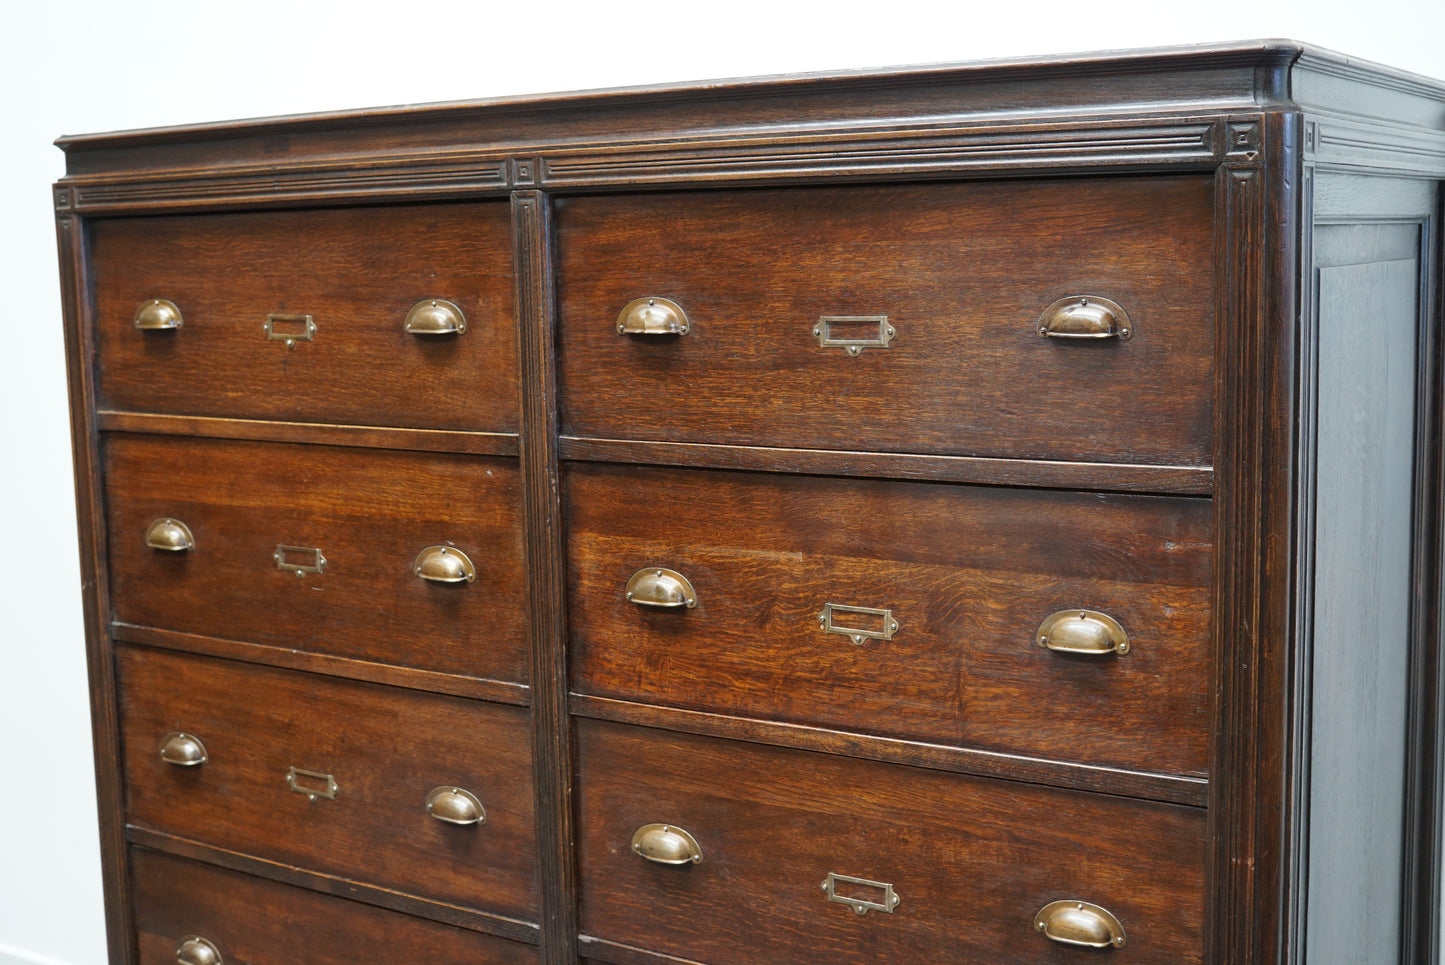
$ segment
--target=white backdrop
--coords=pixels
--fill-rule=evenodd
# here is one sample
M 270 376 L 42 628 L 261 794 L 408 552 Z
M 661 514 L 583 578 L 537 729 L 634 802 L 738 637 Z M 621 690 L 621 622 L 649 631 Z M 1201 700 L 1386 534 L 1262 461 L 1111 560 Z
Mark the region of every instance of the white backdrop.
M 253 0 L 243 3 L 73 0 L 65 5 L 9 0 L 0 15 L 0 168 L 0 300 L 4 304 L 0 350 L 0 760 L 0 964 L 101 965 L 105 955 L 55 244 L 49 185 L 63 173 L 63 156 L 49 144 L 57 135 L 266 115 L 699 79 L 1286 36 L 1444 78 L 1445 0 L 1259 0 L 1252 4 L 1175 3 L 1170 0 L 1037 0 L 1021 3 L 840 2 L 633 0 L 496 4 L 410 0 L 400 3 Z

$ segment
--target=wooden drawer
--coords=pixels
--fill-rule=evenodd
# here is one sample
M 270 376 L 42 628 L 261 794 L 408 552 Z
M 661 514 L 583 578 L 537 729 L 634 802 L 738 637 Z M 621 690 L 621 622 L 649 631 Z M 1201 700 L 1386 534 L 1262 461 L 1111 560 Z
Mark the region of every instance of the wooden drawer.
M 530 734 L 526 709 L 124 645 L 118 649 L 121 736 L 129 823 L 221 848 L 474 909 L 534 920 L 537 914 Z M 485 823 L 467 826 L 444 823 L 428 813 L 428 796 L 438 787 L 458 787 L 474 795 L 485 812 Z M 174 732 L 200 740 L 208 760 L 187 767 L 162 760 L 161 747 Z
M 1212 507 L 1209 500 L 573 464 L 565 476 L 573 689 L 589 695 L 924 740 L 1014 754 L 1163 773 L 1204 775 L 1208 760 L 1209 603 Z M 1081 607 L 1116 619 L 1130 639 L 1126 655 L 1058 653 L 1037 645 L 1036 633 L 1049 615 Z M 626 588 L 632 575 L 657 566 L 675 571 L 692 583 L 695 607 L 654 608 L 627 601 Z M 890 640 L 825 631 L 819 618 L 828 603 L 888 613 L 833 612 L 831 625 L 882 632 L 885 618 L 898 624 Z
M 100 408 L 307 422 L 516 432 L 518 422 L 515 319 L 508 205 L 501 202 L 97 220 L 91 228 Z M 408 311 L 420 300 L 452 301 L 466 320 L 465 334 L 417 336 L 403 330 Z M 154 299 L 170 300 L 184 319 L 179 331 L 138 331 L 134 323 L 139 307 Z M 267 322 L 271 316 L 312 316 L 315 335 L 292 345 L 272 337 L 305 331 L 304 320 Z
M 1083 961 L 1091 951 L 1059 945 L 1036 932 L 1034 915 L 1055 900 L 1074 899 L 1102 906 L 1118 918 L 1128 940 L 1108 953 L 1111 963 L 1201 962 L 1206 819 L 1203 810 L 1044 788 L 583 720 L 578 722 L 581 928 L 589 940 L 636 946 L 712 965 L 759 962 L 1052 964 Z M 630 850 L 635 831 L 655 822 L 684 829 L 696 839 L 702 862 L 670 866 L 652 864 Z M 890 885 L 898 906 L 862 915 L 829 900 L 821 887 L 831 874 Z M 834 893 L 887 904 L 885 889 L 835 880 Z
M 113 604 L 117 620 L 138 625 L 477 677 L 521 682 L 526 676 L 519 477 L 515 461 L 495 458 L 197 439 L 119 435 L 107 439 L 107 492 Z M 426 548 L 450 544 L 468 557 L 476 582 L 434 583 L 416 576 L 413 564 Z M 149 547 L 146 533 L 157 518 L 183 522 L 193 536 L 194 549 L 174 553 Z M 316 567 L 318 550 L 325 565 L 319 573 L 281 567 Z
M 1213 191 L 1207 175 L 1190 176 L 706 192 L 571 198 L 558 200 L 561 409 L 563 435 L 605 438 L 1199 466 L 1212 462 L 1214 314 Z M 1065 340 L 1039 337 L 1039 317 L 1056 300 L 1077 295 L 1109 298 L 1124 308 L 1132 324 L 1130 339 Z M 864 348 L 855 358 L 843 347 L 822 347 L 814 331 L 822 316 L 886 316 L 895 334 L 886 348 Z M 680 305 L 691 325 L 683 336 L 621 335 L 618 312 L 638 297 L 665 297 Z M 837 323 L 831 334 L 868 330 L 868 323 Z
M 133 850 L 134 894 L 140 965 L 175 965 L 179 946 L 188 939 L 201 938 L 212 944 L 224 962 L 254 965 L 290 965 L 301 960 L 311 965 L 395 965 L 399 962 L 466 962 L 478 965 L 527 965 L 539 961 L 536 947 L 270 881 L 155 852 Z

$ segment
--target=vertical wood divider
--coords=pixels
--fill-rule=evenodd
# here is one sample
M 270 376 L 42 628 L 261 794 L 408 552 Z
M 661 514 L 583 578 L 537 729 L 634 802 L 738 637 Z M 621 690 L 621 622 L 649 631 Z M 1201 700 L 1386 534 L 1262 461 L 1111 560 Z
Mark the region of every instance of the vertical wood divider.
M 532 718 L 540 901 L 541 965 L 573 965 L 576 961 L 576 877 L 573 843 L 571 740 L 567 700 L 565 574 L 557 445 L 558 436 L 555 355 L 555 312 L 550 199 L 540 191 L 517 191 L 512 194 L 513 251 L 520 349 L 520 402 L 522 418 L 520 457 L 524 496 L 525 558 L 531 652 Z

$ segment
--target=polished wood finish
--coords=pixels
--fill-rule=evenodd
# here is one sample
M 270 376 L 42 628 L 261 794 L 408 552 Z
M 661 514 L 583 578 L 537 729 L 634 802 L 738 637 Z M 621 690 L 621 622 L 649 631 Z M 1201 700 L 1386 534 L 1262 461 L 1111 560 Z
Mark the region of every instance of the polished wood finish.
M 463 961 L 487 965 L 524 965 L 537 962 L 537 947 L 388 911 L 157 852 L 137 849 L 133 858 L 139 884 L 136 897 L 138 960 L 143 965 L 174 965 L 178 943 L 186 937 L 201 936 L 213 943 L 226 961 L 272 963 L 302 960 L 317 965 L 394 965 L 394 948 L 409 948 L 421 961 Z
M 459 430 L 517 431 L 516 345 L 507 208 L 496 203 L 308 211 L 303 213 L 230 213 L 200 217 L 120 219 L 97 222 L 91 231 L 101 404 L 104 408 L 189 415 Z M 415 302 L 440 297 L 458 304 L 469 322 L 464 336 L 407 335 L 402 322 Z M 138 306 L 152 298 L 167 298 L 181 308 L 185 326 L 173 331 L 141 332 L 131 322 Z M 315 338 L 290 346 L 268 338 L 263 326 L 271 314 L 313 317 Z
M 773 719 L 1047 759 L 1193 776 L 1206 775 L 1211 508 L 1207 501 L 970 487 L 581 465 L 566 474 L 573 689 L 583 694 L 750 718 Z M 1056 611 L 1101 610 L 1123 623 L 1131 643 L 1127 655 L 1068 655 L 1043 649 L 1034 638 L 1042 620 Z M 633 572 L 658 565 L 682 572 L 697 590 L 697 607 L 658 611 L 630 603 L 622 591 Z M 892 640 L 852 638 L 820 629 L 819 614 L 828 603 L 888 610 L 900 626 Z M 841 613 L 837 624 L 877 630 L 882 617 Z
M 328 874 L 370 882 L 420 897 L 518 918 L 536 918 L 535 836 L 526 713 L 519 709 L 173 653 L 125 646 L 118 653 L 128 817 L 136 825 L 273 860 L 293 861 Z M 424 808 L 428 791 L 442 785 L 473 789 L 487 810 L 485 824 L 457 827 L 434 820 Z M 158 752 L 162 738 L 174 730 L 192 734 L 204 742 L 211 760 L 197 767 L 182 768 L 163 762 Z M 335 799 L 312 799 L 287 787 L 291 768 L 334 777 Z M 301 787 L 325 787 L 323 779 L 304 778 Z
M 567 436 L 700 443 L 1200 466 L 1211 460 L 1211 183 L 1194 176 L 1052 182 L 1005 182 L 575 198 L 558 201 L 561 426 Z M 1122 303 L 1136 324 L 1131 339 L 1076 343 L 1039 337 L 1038 321 L 1046 306 L 1068 295 L 1098 295 Z M 632 298 L 661 295 L 682 304 L 693 324 L 686 336 L 652 338 L 619 336 L 613 319 Z M 821 316 L 885 316 L 898 333 L 886 348 L 866 348 L 856 357 L 813 336 Z
M 906 770 L 839 757 L 760 748 L 588 720 L 577 725 L 582 931 L 588 937 L 721 965 L 767 961 L 1058 962 L 1060 948 L 1035 932 L 1031 917 L 1053 899 L 1076 898 L 1107 906 L 1126 924 L 1129 944 L 1111 951 L 1109 960 L 1199 962 L 1201 954 L 1205 820 L 1201 810 Z M 702 862 L 682 867 L 654 866 L 627 847 L 638 826 L 661 821 L 689 830 L 702 848 Z M 858 915 L 845 905 L 827 901 L 819 887 L 830 872 L 892 884 L 901 900 L 895 912 Z M 837 887 L 877 901 L 882 889 Z
M 523 683 L 527 681 L 519 478 L 515 461 L 449 454 L 424 456 L 396 452 L 114 434 L 107 441 L 108 520 L 115 619 L 127 624 L 463 676 Z M 471 584 L 439 585 L 420 579 L 411 570 L 418 552 L 433 544 L 452 544 L 474 561 L 478 578 Z M 142 539 L 146 526 L 159 516 L 182 519 L 196 536 L 196 549 L 183 553 L 156 552 Z M 315 548 L 326 560 L 322 574 L 303 574 L 278 568 L 274 556 L 281 545 Z
M 521 98 L 62 138 L 68 174 L 55 186 L 111 960 L 134 965 L 162 905 L 234 921 L 240 902 L 294 909 L 296 922 L 379 936 L 344 959 L 660 963 L 1135 960 L 1292 965 L 1333 953 L 1341 883 L 1359 887 L 1375 925 L 1347 957 L 1413 965 L 1439 956 L 1442 775 L 1441 218 L 1445 85 L 1284 41 Z M 1361 332 L 1384 304 L 1415 337 L 1413 398 L 1396 400 L 1415 430 L 1375 461 L 1321 429 L 1358 409 L 1335 395 L 1368 353 L 1321 354 L 1329 325 Z M 1410 503 L 1386 543 L 1409 572 L 1371 595 L 1374 549 L 1338 536 L 1329 480 L 1354 465 L 1356 493 L 1376 492 L 1386 465 Z M 510 846 L 427 876 L 455 828 L 424 814 L 429 788 L 489 776 Z M 286 789 L 281 753 L 301 737 L 347 772 L 428 784 L 404 805 L 384 795 L 313 802 Z M 1065 948 L 1037 935 L 1032 917 L 1063 885 L 1119 914 L 1130 940 L 1104 954 Z M 1042 618 L 1066 606 L 1122 614 L 1132 652 L 1101 660 L 1045 652 L 1031 639 Z M 1080 294 L 1117 301 L 1131 337 L 1074 343 L 1036 334 L 1045 307 Z M 1367 752 L 1329 734 L 1383 667 L 1407 679 L 1400 716 L 1357 715 L 1377 725 Z M 696 583 L 697 608 L 646 612 L 618 595 L 641 565 L 677 568 Z M 648 864 L 628 849 L 639 825 L 685 821 L 706 857 L 687 871 Z M 1360 269 L 1326 274 L 1339 224 L 1346 234 L 1416 232 L 1408 271 L 1373 248 Z M 815 628 L 822 603 L 895 609 L 899 633 L 859 645 Z M 818 888 L 828 871 L 897 883 L 900 908 L 859 917 Z M 618 335 L 618 312 L 638 296 L 675 299 L 690 319 L 685 336 Z M 434 587 L 408 575 L 417 551 L 449 541 L 478 563 L 478 584 Z M 1362 781 L 1396 813 L 1357 838 L 1327 804 Z M 455 301 L 469 332 L 426 340 L 401 328 L 419 298 Z M 159 761 L 158 739 L 202 720 L 213 759 L 195 773 Z M 1337 646 L 1316 607 L 1408 628 L 1363 647 Z M 144 528 L 169 515 L 198 526 L 194 556 L 144 548 Z M 329 571 L 295 578 L 268 561 L 278 542 L 321 548 Z M 185 327 L 140 333 L 131 322 L 142 299 L 174 299 Z M 889 346 L 819 345 L 820 316 L 883 316 L 888 323 L 828 322 Z M 317 337 L 287 346 L 260 328 L 268 314 L 313 315 Z M 1362 372 L 1358 386 L 1396 384 L 1398 367 Z M 871 868 L 833 866 L 836 842 Z M 235 765 L 229 798 L 204 783 Z M 224 579 L 197 578 L 225 547 Z M 792 875 L 789 855 L 827 865 Z

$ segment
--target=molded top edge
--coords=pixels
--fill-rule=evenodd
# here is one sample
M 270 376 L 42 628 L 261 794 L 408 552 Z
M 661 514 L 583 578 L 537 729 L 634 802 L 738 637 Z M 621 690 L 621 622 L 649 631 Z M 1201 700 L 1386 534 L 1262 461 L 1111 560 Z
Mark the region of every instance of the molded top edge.
M 274 130 L 317 131 L 341 127 L 375 126 L 398 121 L 438 121 L 475 115 L 543 114 L 621 106 L 658 106 L 681 101 L 701 102 L 831 92 L 860 92 L 880 88 L 917 88 L 946 83 L 956 85 L 1011 81 L 1048 82 L 1083 76 L 1157 73 L 1231 68 L 1286 69 L 1303 54 L 1359 73 L 1363 79 L 1376 73 L 1416 84 L 1421 90 L 1445 99 L 1445 83 L 1371 64 L 1289 40 L 1256 41 L 987 60 L 969 62 L 734 78 L 515 96 L 268 117 L 59 137 L 54 143 L 64 151 L 134 147 L 152 143 L 201 140 L 213 137 L 262 134 Z M 1249 100 L 1264 96 L 1255 90 L 1240 90 L 1241 99 Z

